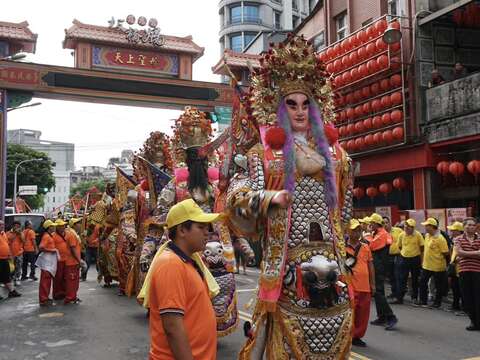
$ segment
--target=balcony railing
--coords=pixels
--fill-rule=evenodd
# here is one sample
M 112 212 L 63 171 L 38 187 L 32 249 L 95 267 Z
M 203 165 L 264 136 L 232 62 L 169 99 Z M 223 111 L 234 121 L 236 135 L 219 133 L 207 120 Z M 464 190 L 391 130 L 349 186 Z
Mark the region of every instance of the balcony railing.
M 242 18 L 236 18 L 228 19 L 227 22 L 227 26 L 235 25 L 248 24 L 254 24 L 261 25 L 263 24 L 262 20 L 258 17 L 252 17 L 244 16 L 242 20 Z
M 282 5 L 282 0 L 272 0 L 272 2 Z

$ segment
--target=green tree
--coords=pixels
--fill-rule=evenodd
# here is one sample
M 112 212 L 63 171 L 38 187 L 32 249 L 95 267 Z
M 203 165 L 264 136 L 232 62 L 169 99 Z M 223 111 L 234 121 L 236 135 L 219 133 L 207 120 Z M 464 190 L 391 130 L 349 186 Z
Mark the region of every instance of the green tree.
M 17 186 L 26 185 L 37 185 L 38 189 L 38 195 L 24 196 L 24 199 L 32 209 L 37 209 L 42 207 L 44 203 L 44 195 L 55 185 L 55 181 L 52 170 L 53 164 L 47 154 L 42 152 L 37 151 L 25 146 L 17 144 L 7 144 L 7 181 L 6 194 L 8 198 L 13 198 L 14 177 L 15 167 L 22 161 L 32 159 L 42 159 L 42 161 L 29 162 L 21 165 L 18 169 L 17 174 Z
M 82 197 L 84 197 L 88 191 L 94 187 L 100 192 L 104 192 L 106 184 L 106 180 L 104 179 L 95 179 L 97 180 L 92 180 L 84 181 L 79 183 L 75 186 L 71 188 L 70 192 L 70 196 L 74 196 L 74 195 L 78 194 Z

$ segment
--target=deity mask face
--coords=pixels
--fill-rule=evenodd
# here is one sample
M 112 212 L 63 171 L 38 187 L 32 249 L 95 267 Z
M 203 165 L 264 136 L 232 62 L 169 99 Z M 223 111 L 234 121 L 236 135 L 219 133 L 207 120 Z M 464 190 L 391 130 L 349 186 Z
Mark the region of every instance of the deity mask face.
M 216 241 L 211 241 L 206 244 L 206 247 L 203 253 L 206 262 L 210 268 L 219 268 L 223 267 L 225 262 L 224 255 L 224 251 L 223 247 L 221 243 Z
M 293 93 L 285 96 L 285 101 L 290 121 L 291 127 L 294 132 L 304 132 L 308 131 L 310 127 L 309 116 L 309 99 L 305 94 L 301 93 Z

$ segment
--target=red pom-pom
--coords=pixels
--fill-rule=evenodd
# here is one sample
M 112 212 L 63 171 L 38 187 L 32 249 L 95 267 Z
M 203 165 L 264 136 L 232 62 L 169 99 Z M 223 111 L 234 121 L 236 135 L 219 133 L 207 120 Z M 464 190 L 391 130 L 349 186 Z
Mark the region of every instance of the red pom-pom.
M 267 144 L 274 150 L 278 150 L 282 149 L 285 143 L 286 139 L 286 135 L 284 129 L 283 129 L 279 127 L 272 127 L 266 132 L 265 139 Z
M 149 184 L 147 180 L 145 179 L 143 179 L 140 184 L 140 186 L 142 190 L 147 191 L 149 190 Z
M 333 124 L 329 123 L 325 125 L 324 129 L 326 137 L 330 146 L 331 146 L 337 142 L 339 138 L 339 134 L 337 129 Z

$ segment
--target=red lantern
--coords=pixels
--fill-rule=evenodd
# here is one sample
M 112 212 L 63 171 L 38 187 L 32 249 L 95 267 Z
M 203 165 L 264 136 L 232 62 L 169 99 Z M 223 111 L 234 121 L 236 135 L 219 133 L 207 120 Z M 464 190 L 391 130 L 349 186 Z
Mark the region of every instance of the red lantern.
M 355 102 L 358 102 L 362 100 L 362 95 L 361 90 L 357 90 L 353 92 L 353 98 Z
M 384 143 L 383 142 L 382 132 L 378 132 L 373 135 L 374 146 L 378 146 Z
M 366 194 L 371 198 L 373 198 L 377 196 L 378 195 L 378 191 L 376 187 L 368 187 L 366 190 Z
M 391 58 L 391 66 L 390 66 L 392 70 L 397 70 L 399 69 L 401 65 L 401 61 L 399 57 L 397 56 Z
M 364 146 L 365 147 L 364 139 L 363 137 L 359 137 L 355 139 L 355 147 L 359 152 L 359 150 L 363 150 Z
M 449 168 L 450 162 L 446 161 L 442 161 L 438 163 L 436 168 L 439 173 L 443 176 L 446 176 L 449 172 Z
M 372 120 L 373 128 L 377 129 L 382 127 L 382 120 L 381 116 L 374 116 Z
M 369 102 L 367 102 L 363 104 L 363 114 L 367 115 L 367 114 L 371 113 L 371 103 Z
M 382 38 L 379 38 L 376 42 L 376 48 L 377 48 L 379 52 L 386 50 L 388 47 L 388 45 L 384 42 Z
M 404 131 L 403 127 L 395 127 L 392 131 L 393 138 L 396 140 L 403 140 L 404 138 Z
M 389 79 L 382 79 L 380 82 L 380 88 L 384 91 L 386 92 L 387 91 L 390 89 L 390 83 Z
M 365 195 L 365 190 L 361 187 L 357 187 L 353 189 L 353 194 L 356 199 L 360 199 L 364 197 Z
M 382 35 L 387 28 L 388 26 L 387 21 L 384 19 L 382 19 L 378 21 L 374 24 L 377 35 Z
M 329 60 L 330 58 L 330 60 L 334 58 L 336 56 L 333 48 L 331 47 L 327 49 L 327 56 Z
M 339 119 L 340 123 L 343 123 L 346 119 L 346 114 L 345 110 L 341 110 L 339 113 Z
M 390 113 L 387 112 L 382 115 L 382 122 L 383 126 L 387 126 L 391 124 L 391 118 Z
M 355 129 L 356 133 L 360 133 L 364 132 L 365 128 L 363 122 L 364 121 L 359 121 L 355 123 Z
M 363 114 L 363 106 L 361 105 L 357 105 L 359 106 L 356 106 L 354 110 L 355 112 L 355 116 L 357 117 L 361 117 Z
M 464 164 L 463 164 L 459 162 L 455 161 L 456 162 L 452 162 L 449 166 L 449 171 L 458 181 L 458 178 L 462 175 L 463 175 L 465 168 Z
M 368 74 L 368 70 L 366 65 L 364 64 L 360 64 L 362 65 L 358 66 L 358 71 L 360 75 L 361 78 L 362 76 L 362 78 L 367 76 Z
M 338 56 L 342 53 L 342 49 L 339 43 L 337 43 L 333 48 L 336 55 L 337 56 Z
M 353 93 L 349 93 L 345 96 L 345 100 L 346 104 L 350 104 L 350 105 L 354 103 Z
M 366 33 L 367 39 L 373 39 L 375 36 L 375 29 L 373 25 L 371 25 L 366 29 Z
M 364 99 L 369 98 L 371 94 L 370 89 L 370 87 L 368 86 L 366 86 L 361 89 L 362 96 Z
M 386 109 L 390 107 L 391 105 L 391 100 L 389 95 L 388 95 L 381 97 L 381 107 L 384 109 Z
M 397 41 L 397 43 L 392 44 L 389 46 L 390 52 L 395 53 L 399 51 L 401 46 L 399 41 L 398 43 Z
M 326 68 L 327 72 L 330 72 L 328 73 L 333 74 L 335 71 L 333 63 L 328 63 L 330 64 L 327 64 Z
M 391 112 L 391 119 L 393 123 L 401 123 L 403 120 L 403 112 L 400 110 L 396 109 Z
M 372 102 L 371 106 L 373 111 L 376 112 L 380 111 L 382 107 L 381 101 L 378 99 L 374 99 Z
M 346 118 L 349 120 L 353 120 L 355 115 L 353 108 L 348 108 L 346 111 Z
M 367 56 L 367 54 L 365 46 L 361 46 L 357 51 L 357 57 L 359 61 L 364 60 Z
M 346 128 L 346 134 L 350 136 L 354 134 L 355 132 L 355 127 L 353 123 L 349 124 L 348 124 Z
M 367 68 L 368 74 L 372 74 L 376 72 L 378 70 L 378 66 L 376 61 L 372 59 L 367 62 Z
M 364 129 L 368 130 L 372 129 L 373 125 L 372 122 L 372 118 L 368 118 L 364 120 L 363 119 L 363 123 Z
M 370 89 L 372 96 L 375 96 L 379 94 L 380 92 L 380 87 L 379 83 L 372 83 L 374 84 L 370 85 Z
M 353 151 L 351 152 L 355 151 L 355 144 L 354 140 L 349 140 L 347 143 L 347 150 L 349 151 Z
M 359 45 L 364 43 L 367 39 L 367 35 L 365 31 L 363 30 L 361 30 L 356 34 L 357 42 Z
M 342 74 L 342 81 L 345 85 L 349 84 L 352 80 L 352 79 L 351 75 L 349 71 L 347 71 Z
M 340 126 L 338 129 L 338 132 L 340 137 L 344 137 L 345 133 L 345 128 L 344 126 Z
M 393 141 L 393 137 L 392 132 L 391 130 L 387 130 L 383 132 L 382 135 L 383 142 L 385 142 L 387 144 L 391 144 Z
M 342 61 L 339 59 L 338 59 L 334 61 L 333 65 L 334 67 L 334 71 L 337 72 L 341 71 L 342 69 Z
M 472 175 L 476 176 L 480 174 L 480 161 L 478 160 L 471 160 L 467 165 L 467 169 Z
M 317 56 L 320 61 L 322 62 L 326 62 L 327 56 L 326 52 L 324 51 L 322 51 L 322 52 L 317 55 L 319 56 Z
M 354 51 L 349 54 L 349 59 L 350 65 L 354 65 L 358 62 L 358 58 L 357 53 L 358 52 Z
M 390 85 L 392 88 L 396 88 L 401 86 L 402 84 L 402 80 L 401 75 L 397 74 L 390 76 Z
M 367 147 L 371 147 L 374 143 L 373 135 L 371 134 L 369 134 L 365 136 L 364 142 L 366 146 Z
M 341 47 L 344 53 L 345 52 L 346 52 L 350 50 L 349 43 L 346 39 L 341 42 Z
M 401 191 L 401 190 L 405 189 L 407 184 L 405 180 L 401 177 L 397 177 L 399 178 L 395 178 L 392 183 L 394 188 Z
M 384 182 L 386 183 L 382 183 L 379 187 L 380 192 L 386 196 L 392 191 L 392 185 L 390 183 Z
M 382 55 L 377 58 L 377 62 L 379 69 L 386 69 L 388 67 L 389 63 L 389 61 L 388 56 L 384 55 Z
M 398 20 L 395 20 L 390 23 L 390 27 L 394 28 L 395 29 L 400 30 L 400 22 L 399 24 Z
M 339 106 L 344 106 L 345 104 L 345 97 L 342 95 L 338 95 L 337 100 L 338 107 Z
M 350 74 L 353 82 L 354 81 L 355 81 L 359 79 L 360 78 L 359 73 L 357 68 L 353 68 L 350 70 Z
M 372 56 L 376 53 L 376 47 L 373 43 L 369 43 L 366 47 L 366 51 L 367 57 L 368 58 Z
M 339 75 L 335 77 L 334 82 L 335 87 L 337 87 L 337 88 L 342 86 L 343 84 L 343 82 L 342 75 Z
M 401 92 L 394 92 L 394 93 L 390 95 L 391 105 L 394 106 L 402 104 L 403 99 L 402 96 Z
M 351 66 L 351 64 L 350 59 L 348 55 L 346 55 L 342 57 L 342 66 L 345 68 L 347 68 Z

